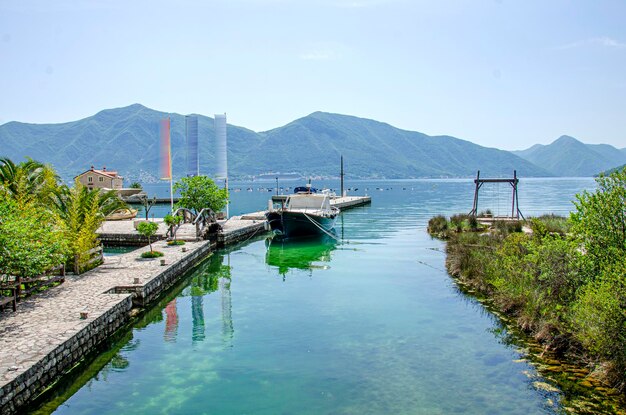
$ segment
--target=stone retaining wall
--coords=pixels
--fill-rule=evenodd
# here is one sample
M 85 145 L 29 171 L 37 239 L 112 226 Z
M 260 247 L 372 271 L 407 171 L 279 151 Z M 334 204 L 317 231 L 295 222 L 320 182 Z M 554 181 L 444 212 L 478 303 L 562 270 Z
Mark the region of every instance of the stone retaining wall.
M 267 232 L 264 228 L 265 221 L 259 221 L 261 222 L 251 223 L 246 226 L 239 229 L 232 230 L 226 233 L 227 232 L 218 234 L 217 246 L 222 247 L 249 239 L 255 236 L 261 235 Z
M 182 259 L 173 264 L 169 264 L 161 273 L 154 277 L 145 284 L 141 286 L 117 286 L 111 291 L 114 293 L 132 293 L 133 303 L 140 306 L 144 306 L 156 299 L 162 293 L 168 289 L 177 282 L 180 276 L 207 256 L 215 246 L 208 242 Z
M 132 307 L 132 296 L 129 295 L 106 312 L 95 319 L 76 334 L 61 344 L 11 382 L 4 385 L 0 390 L 0 413 L 5 414 L 17 413 L 26 404 L 32 401 L 49 386 L 61 378 L 64 374 L 122 326 L 129 321 L 129 314 Z
M 130 234 L 108 233 L 101 233 L 98 237 L 102 243 L 106 246 L 143 246 L 148 245 L 148 241 L 146 237 L 138 234 Z M 165 236 L 157 234 L 150 238 L 152 242 L 165 239 Z

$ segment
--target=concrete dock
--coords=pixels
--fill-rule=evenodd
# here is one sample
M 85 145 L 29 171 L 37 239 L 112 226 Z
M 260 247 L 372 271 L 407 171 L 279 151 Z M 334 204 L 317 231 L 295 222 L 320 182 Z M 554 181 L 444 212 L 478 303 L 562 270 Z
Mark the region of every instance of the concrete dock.
M 217 248 L 260 234 L 264 232 L 265 215 L 266 211 L 259 211 L 218 221 L 222 229 L 217 238 Z M 142 246 L 147 243 L 147 239 L 138 233 L 133 224 L 133 219 L 123 221 L 106 221 L 98 230 L 99 237 L 104 245 L 115 246 Z M 359 206 L 371 204 L 371 196 L 347 196 L 332 199 L 330 204 L 344 210 Z M 177 231 L 177 238 L 186 241 L 196 241 L 195 226 L 191 224 L 184 224 Z M 155 222 L 159 223 L 158 230 L 152 240 L 164 240 L 167 232 L 167 227 L 161 218 L 155 218 Z M 287 196 L 279 195 L 271 197 L 274 202 L 285 201 Z
M 344 210 L 354 207 L 366 205 L 371 203 L 371 196 L 346 196 L 342 197 L 335 197 L 330 200 L 330 205 Z M 272 201 L 276 203 L 280 203 L 286 201 L 288 195 L 272 195 Z

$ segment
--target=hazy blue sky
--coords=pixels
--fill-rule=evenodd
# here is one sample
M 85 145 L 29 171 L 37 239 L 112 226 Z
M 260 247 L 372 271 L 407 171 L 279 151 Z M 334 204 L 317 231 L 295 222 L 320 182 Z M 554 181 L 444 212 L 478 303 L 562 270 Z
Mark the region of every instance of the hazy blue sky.
M 28 122 L 63 122 L 83 118 L 103 109 L 138 103 L 167 112 L 212 114 L 227 112 L 230 123 L 262 132 L 318 110 L 373 118 L 398 127 L 433 135 L 448 134 L 484 145 L 515 150 L 537 143 L 548 143 L 565 133 L 589 143 L 607 143 L 626 148 L 626 0 L 605 0 L 459 0 L 455 1 L 383 0 L 315 0 L 133 1 L 0 0 L 0 124 L 13 120 Z

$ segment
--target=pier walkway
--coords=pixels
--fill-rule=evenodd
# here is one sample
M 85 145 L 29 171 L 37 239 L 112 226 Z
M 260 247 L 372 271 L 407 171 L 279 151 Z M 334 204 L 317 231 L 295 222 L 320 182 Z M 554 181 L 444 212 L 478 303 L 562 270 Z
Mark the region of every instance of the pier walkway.
M 264 231 L 264 225 L 265 221 L 264 212 L 257 212 L 255 213 L 232 217 L 227 220 L 218 220 L 222 230 L 218 235 L 217 246 L 220 247 L 226 244 L 237 242 L 261 233 Z M 122 246 L 141 246 L 147 243 L 146 238 L 140 235 L 134 227 L 132 219 L 124 221 L 106 221 L 98 230 L 99 238 L 105 245 Z M 185 241 L 197 241 L 195 225 L 187 223 L 180 226 L 176 233 L 177 239 Z M 167 227 L 161 218 L 157 218 L 153 220 L 160 225 L 157 232 L 151 239 L 156 241 L 165 239 L 167 231 Z
M 348 209 L 354 207 L 366 205 L 371 203 L 371 196 L 346 196 L 342 197 L 335 197 L 330 200 L 330 205 L 341 209 Z M 288 195 L 272 195 L 272 201 L 278 203 L 286 201 Z

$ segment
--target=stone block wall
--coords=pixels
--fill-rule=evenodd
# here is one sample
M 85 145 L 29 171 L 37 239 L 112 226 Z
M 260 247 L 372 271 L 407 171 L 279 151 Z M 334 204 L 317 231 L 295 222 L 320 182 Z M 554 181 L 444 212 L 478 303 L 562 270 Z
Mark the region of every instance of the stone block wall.
M 143 246 L 148 245 L 148 241 L 146 237 L 138 234 L 127 234 L 105 233 L 101 233 L 98 237 L 102 243 L 106 246 Z M 152 242 L 165 239 L 164 235 L 157 234 L 150 238 Z
M 13 414 L 23 410 L 23 406 L 33 400 L 48 387 L 62 377 L 65 373 L 117 330 L 129 321 L 129 314 L 132 307 L 132 296 L 129 295 L 120 302 L 103 314 L 92 321 L 75 335 L 57 347 L 47 355 L 0 389 L 0 414 Z
M 147 282 L 142 286 L 137 285 L 125 286 L 117 286 L 108 293 L 117 294 L 127 293 L 132 294 L 133 303 L 138 306 L 143 307 L 155 300 L 164 292 L 176 283 L 184 273 L 190 269 L 197 263 L 204 259 L 216 246 L 208 241 L 197 249 L 178 261 L 164 268 L 162 272 Z
M 247 240 L 254 236 L 261 235 L 267 232 L 264 230 L 265 224 L 264 226 L 265 221 L 261 221 L 246 227 L 225 233 L 219 233 L 217 243 L 218 247 L 222 247 Z

